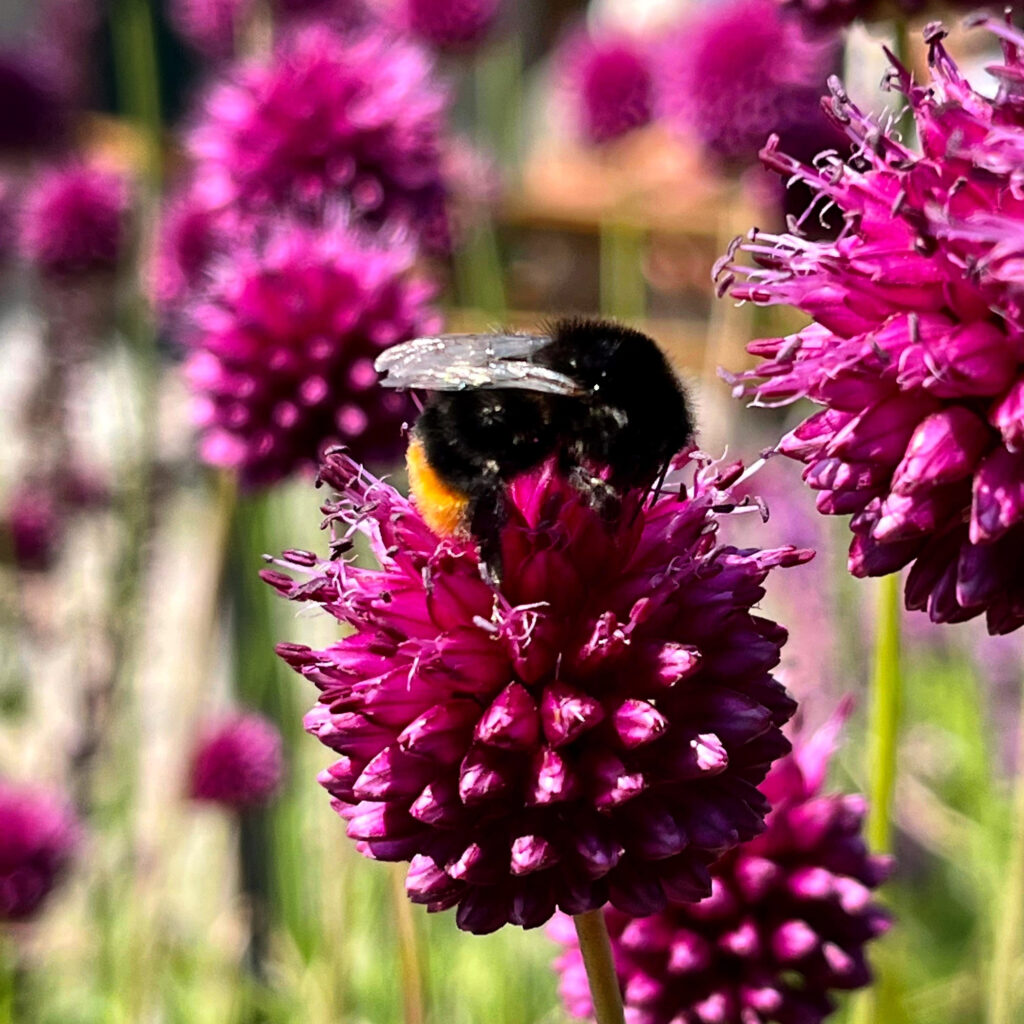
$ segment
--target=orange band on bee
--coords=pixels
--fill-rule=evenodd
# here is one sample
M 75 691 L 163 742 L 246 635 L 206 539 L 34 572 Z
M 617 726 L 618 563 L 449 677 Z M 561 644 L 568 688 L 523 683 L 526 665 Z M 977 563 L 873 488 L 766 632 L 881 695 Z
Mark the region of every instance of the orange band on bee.
M 414 437 L 408 447 L 406 459 L 411 497 L 417 509 L 430 528 L 439 535 L 449 536 L 457 532 L 463 526 L 468 505 L 468 496 L 452 488 L 440 478 L 429 464 L 422 443 Z

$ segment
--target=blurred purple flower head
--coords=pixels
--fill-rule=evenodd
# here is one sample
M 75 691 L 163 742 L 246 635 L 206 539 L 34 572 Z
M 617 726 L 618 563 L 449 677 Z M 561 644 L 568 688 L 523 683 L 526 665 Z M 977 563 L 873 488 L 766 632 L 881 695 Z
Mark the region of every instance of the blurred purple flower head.
M 729 163 L 748 164 L 755 162 L 759 150 L 773 131 L 811 157 L 819 150 L 835 144 L 835 136 L 820 111 L 819 98 L 829 74 L 838 64 L 841 48 L 836 37 L 806 35 L 796 20 L 781 17 L 776 0 L 728 0 L 708 5 L 686 19 L 657 50 L 656 82 L 659 112 L 671 124 L 698 139 L 711 154 Z
M 447 95 L 434 78 L 431 60 L 425 51 L 412 42 L 383 32 L 339 33 L 323 25 L 310 25 L 288 34 L 270 57 L 242 64 L 219 80 L 205 98 L 200 118 L 187 140 L 202 204 L 217 209 L 232 207 L 239 216 L 285 208 L 318 215 L 329 205 L 345 204 L 356 218 L 373 226 L 387 223 L 404 225 L 429 248 L 442 251 L 448 244 L 444 181 L 441 172 L 442 134 Z
M 697 904 L 673 904 L 656 915 L 638 919 L 611 907 L 605 912 L 629 1024 L 767 1024 L 774 1021 L 819 1024 L 835 1009 L 832 992 L 860 988 L 871 982 L 864 946 L 888 928 L 888 917 L 870 895 L 890 872 L 887 859 L 869 854 L 859 833 L 865 811 L 863 797 L 820 793 L 842 716 L 841 712 L 809 739 L 796 741 L 795 752 L 775 765 L 760 789 L 773 805 L 763 834 L 727 854 L 712 867 L 712 896 Z M 554 965 L 561 976 L 561 994 L 570 1014 L 584 1019 L 592 1013 L 589 990 L 572 920 L 561 916 L 553 921 L 549 933 L 566 948 Z
M 259 806 L 270 801 L 280 785 L 283 775 L 282 740 L 277 728 L 262 715 L 247 713 L 225 719 L 206 728 L 193 753 L 189 781 L 189 794 L 192 799 L 218 804 L 233 809 Z
M 502 0 L 399 0 L 397 13 L 402 26 L 427 43 L 437 47 L 464 50 L 476 46 L 486 38 L 501 12 Z
M 113 271 L 121 260 L 127 243 L 131 191 L 125 176 L 95 166 L 76 163 L 46 170 L 28 186 L 24 197 L 20 226 L 19 245 L 22 257 L 44 277 L 65 281 Z
M 791 303 L 817 321 L 792 337 L 754 341 L 749 350 L 767 361 L 735 378 L 738 393 L 753 394 L 758 404 L 784 404 L 805 396 L 825 407 L 782 439 L 779 449 L 807 466 L 804 476 L 824 514 L 853 515 L 849 567 L 856 576 L 881 576 L 914 565 L 905 583 L 907 608 L 927 609 L 934 622 L 955 622 L 986 613 L 990 633 L 1006 633 L 1024 624 L 1024 580 L 1015 568 L 1024 550 L 1024 348 L 1024 294 L 1020 274 L 1024 212 L 1018 181 L 1024 153 L 1024 115 L 1017 81 L 1024 71 L 1024 35 L 993 20 L 990 27 L 1009 41 L 999 94 L 992 100 L 974 91 L 945 52 L 939 26 L 928 26 L 932 74 L 930 88 L 912 86 L 907 71 L 896 64 L 895 84 L 909 99 L 924 153 L 908 151 L 888 126 L 865 116 L 833 82 L 830 115 L 854 139 L 859 157 L 850 166 L 828 157 L 812 168 L 781 154 L 774 140 L 763 153 L 764 161 L 786 176 L 799 176 L 844 212 L 847 226 L 835 242 L 813 242 L 798 234 L 755 235 L 741 247 L 754 254 L 756 268 L 739 266 L 733 249 L 717 268 L 723 290 L 757 303 Z
M 70 126 L 70 108 L 59 68 L 38 45 L 26 44 L 20 49 L 7 48 L 0 51 L 0 153 L 20 155 L 40 150 L 52 150 L 66 141 Z
M 805 562 L 810 551 L 739 549 L 718 543 L 719 514 L 739 467 L 702 466 L 687 497 L 672 494 L 645 508 L 641 492 L 626 493 L 620 520 L 609 524 L 548 464 L 511 484 L 508 520 L 501 533 L 503 581 L 499 591 L 484 581 L 473 541 L 435 536 L 410 502 L 337 451 L 326 458 L 320 478 L 341 494 L 324 508 L 333 533 L 332 559 L 322 563 L 310 552 L 287 551 L 279 563 L 293 575 L 265 570 L 265 580 L 293 601 L 317 604 L 346 626 L 347 636 L 323 650 L 281 643 L 278 654 L 321 690 L 320 704 L 307 716 L 306 728 L 341 757 L 321 777 L 360 852 L 374 860 L 411 861 L 406 884 L 410 898 L 436 912 L 458 905 L 457 926 L 481 934 L 511 923 L 530 928 L 547 922 L 557 907 L 573 914 L 607 903 L 638 916 L 659 912 L 669 899 L 698 900 L 710 892 L 707 865 L 728 848 L 759 833 L 768 805 L 756 788 L 773 760 L 789 749 L 779 728 L 795 706 L 772 676 L 786 630 L 752 612 L 771 569 Z M 380 569 L 363 568 L 340 558 L 356 529 L 367 533 Z
M 181 313 L 182 304 L 203 286 L 212 260 L 226 245 L 232 230 L 244 230 L 246 225 L 232 224 L 232 211 L 217 211 L 199 201 L 193 190 L 186 190 L 168 202 L 163 213 L 151 266 L 150 289 L 155 306 L 164 315 L 173 318 Z
M 412 411 L 408 395 L 379 388 L 372 362 L 384 347 L 438 329 L 439 323 L 429 304 L 435 287 L 412 275 L 413 247 L 390 234 L 369 235 L 334 219 L 323 228 L 281 218 L 260 231 L 242 231 L 211 267 L 209 284 L 197 293 L 187 312 L 184 338 L 190 350 L 186 370 L 197 399 L 196 417 L 203 432 L 201 452 L 206 462 L 237 469 L 245 486 L 267 485 L 316 462 L 327 446 L 343 442 L 368 461 L 387 464 L 400 458 L 403 443 L 401 427 Z
M 575 114 L 580 133 L 587 141 L 598 143 L 608 141 L 649 123 L 652 115 L 653 87 L 651 56 L 647 45 L 623 33 L 595 35 L 581 28 L 568 37 L 555 57 Z
M 7 498 L 6 506 L 0 526 L 7 539 L 10 557 L 20 569 L 43 572 L 51 568 L 59 555 L 65 532 L 65 514 L 53 489 L 41 484 L 27 483 L 15 489 Z
M 12 179 L 0 175 L 0 269 L 8 263 L 17 250 L 17 226 L 19 203 L 18 191 Z
M 68 866 L 80 838 L 80 827 L 74 814 L 65 801 L 57 795 L 35 787 L 22 786 L 0 779 L 0 923 L 24 921 L 33 917 Z
M 234 52 L 237 35 L 242 29 L 242 23 L 253 7 L 253 0 L 168 0 L 168 18 L 176 33 L 191 47 L 208 58 L 227 58 Z

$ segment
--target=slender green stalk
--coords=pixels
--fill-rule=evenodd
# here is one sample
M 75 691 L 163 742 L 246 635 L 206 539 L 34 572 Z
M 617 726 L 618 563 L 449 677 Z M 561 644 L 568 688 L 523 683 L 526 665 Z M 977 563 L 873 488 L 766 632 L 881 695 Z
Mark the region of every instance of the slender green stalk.
M 600 234 L 600 303 L 602 313 L 626 321 L 639 319 L 644 316 L 646 309 L 646 282 L 642 272 L 645 240 L 644 232 L 637 227 L 614 221 L 608 221 L 602 224 Z
M 401 967 L 403 1003 L 405 1024 L 423 1024 L 426 1018 L 424 992 L 424 973 L 411 906 L 405 891 L 404 872 L 401 865 L 395 865 L 391 872 L 391 894 L 398 936 L 398 944 Z
M 897 752 L 902 700 L 902 684 L 900 650 L 901 599 L 902 581 L 897 572 L 883 578 L 879 583 L 873 675 L 871 683 L 871 714 L 869 739 L 870 789 L 870 806 L 867 831 L 870 844 L 876 851 L 888 851 L 891 846 L 891 810 L 897 770 Z
M 115 0 L 110 21 L 113 39 L 117 93 L 120 109 L 134 121 L 145 137 L 147 152 L 147 171 L 152 188 L 158 190 L 162 177 L 162 112 L 152 4 L 149 0 Z
M 18 970 L 16 964 L 16 955 L 13 942 L 6 936 L 0 933 L 0 1024 L 15 1024 L 15 1007 Z
M 603 910 L 598 909 L 575 915 L 574 921 L 590 989 L 596 1024 L 624 1024 L 624 1014 L 620 988 L 615 968 Z
M 500 249 L 494 223 L 488 218 L 484 218 L 471 229 L 471 234 L 459 247 L 455 254 L 455 276 L 459 302 L 482 313 L 495 321 L 495 326 L 502 325 L 507 312 L 507 306 Z
M 1015 980 L 1018 966 L 1024 958 L 1022 931 L 1024 924 L 1024 680 L 1022 680 L 1018 731 L 1016 777 L 1014 789 L 1010 846 L 1002 897 L 996 904 L 997 920 L 989 988 L 987 1024 L 1012 1024 L 1019 1019 L 1020 991 Z

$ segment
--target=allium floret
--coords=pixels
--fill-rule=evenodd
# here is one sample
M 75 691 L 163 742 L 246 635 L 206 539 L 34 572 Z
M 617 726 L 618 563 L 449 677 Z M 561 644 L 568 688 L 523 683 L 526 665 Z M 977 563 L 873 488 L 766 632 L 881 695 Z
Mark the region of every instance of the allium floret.
M 201 454 L 210 464 L 237 469 L 245 486 L 266 485 L 304 468 L 313 468 L 327 446 L 345 442 L 368 461 L 386 464 L 401 456 L 403 422 L 412 415 L 408 395 L 378 389 L 373 362 L 382 349 L 439 327 L 429 303 L 435 288 L 412 275 L 413 247 L 392 233 L 367 234 L 334 220 L 325 229 L 280 219 L 263 232 L 242 231 L 211 269 L 209 284 L 199 292 L 186 317 L 190 324 L 184 335 L 190 351 L 185 370 L 197 398 L 195 416 L 202 431 Z
M 888 929 L 888 916 L 872 898 L 872 891 L 889 875 L 889 859 L 869 854 L 860 833 L 865 808 L 862 796 L 822 793 L 828 763 L 844 714 L 842 710 L 815 735 L 795 742 L 794 752 L 776 764 L 760 788 L 773 806 L 762 835 L 730 852 L 712 867 L 712 896 L 697 904 L 674 904 L 654 916 L 638 919 L 611 907 L 605 912 L 629 1024 L 820 1024 L 835 1008 L 833 993 L 861 988 L 871 982 L 864 946 Z M 572 1015 L 584 1019 L 593 1012 L 583 963 L 572 921 L 558 916 L 548 930 L 566 948 L 555 964 L 564 1002 Z
M 340 494 L 324 508 L 334 536 L 330 561 L 303 551 L 290 551 L 263 577 L 289 599 L 321 606 L 351 632 L 324 650 L 282 643 L 278 653 L 322 692 L 305 726 L 340 757 L 321 777 L 360 852 L 373 859 L 411 862 L 406 885 L 410 898 L 433 912 L 456 906 L 459 928 L 486 933 L 509 923 L 539 927 L 559 908 L 572 915 L 611 903 L 629 914 L 646 915 L 663 909 L 668 900 L 698 900 L 710 892 L 709 862 L 760 831 L 767 804 L 756 788 L 771 763 L 789 748 L 779 728 L 795 707 L 773 675 L 786 630 L 752 612 L 771 568 L 804 562 L 810 551 L 740 549 L 718 542 L 719 521 L 740 466 L 699 465 L 691 488 L 645 505 L 640 491 L 625 494 L 621 519 L 609 524 L 549 464 L 511 484 L 508 521 L 501 533 L 503 581 L 499 590 L 483 580 L 475 542 L 434 535 L 411 503 L 338 451 L 326 458 L 320 477 Z M 364 568 L 343 558 L 357 530 L 367 534 L 380 568 Z
M 69 865 L 80 838 L 80 828 L 76 817 L 65 800 L 54 793 L 35 787 L 19 785 L 0 779 L 0 923 L 25 921 L 35 916 L 41 909 L 43 903 Z
M 250 712 L 236 715 L 206 725 L 192 755 L 189 782 L 189 795 L 195 800 L 217 804 L 233 809 L 242 809 L 266 804 L 279 788 L 283 775 L 282 738 L 275 725 L 263 716 Z
M 689 16 L 658 50 L 655 79 L 659 112 L 669 123 L 696 137 L 713 156 L 733 164 L 756 164 L 757 153 L 770 133 L 775 132 L 802 152 L 829 135 L 818 100 L 829 73 L 839 64 L 840 47 L 833 37 L 807 35 L 797 20 L 782 17 L 774 0 L 731 0 L 710 5 Z M 808 157 L 818 150 L 809 148 Z
M 755 404 L 780 405 L 805 397 L 824 407 L 783 438 L 778 449 L 806 464 L 805 478 L 824 514 L 852 515 L 849 569 L 857 576 L 882 576 L 912 565 L 905 588 L 908 609 L 926 609 L 935 622 L 956 622 L 985 613 L 990 633 L 1006 633 L 1024 624 L 1024 578 L 1016 569 L 1024 548 L 1024 365 L 1020 240 L 1024 235 L 1024 203 L 1020 189 L 1024 128 L 1019 82 L 1024 69 L 1024 34 L 992 20 L 990 27 L 1005 40 L 1005 64 L 992 70 L 1001 86 L 993 99 L 971 88 L 943 47 L 941 26 L 929 26 L 931 82 L 915 87 L 906 69 L 893 60 L 892 84 L 908 98 L 921 143 L 920 155 L 900 142 L 894 124 L 862 114 L 834 80 L 826 111 L 856 145 L 856 157 L 846 164 L 825 153 L 812 167 L 784 155 L 773 139 L 761 155 L 778 173 L 805 181 L 845 215 L 846 227 L 835 241 L 810 241 L 796 222 L 786 235 L 754 234 L 733 248 L 717 269 L 721 290 L 758 303 L 795 305 L 816 321 L 793 336 L 755 341 L 749 350 L 766 361 L 735 378 L 737 393 L 755 396 Z M 736 248 L 753 253 L 755 268 L 736 263 Z
M 595 34 L 582 29 L 569 36 L 555 57 L 582 136 L 588 141 L 597 143 L 609 141 L 650 122 L 652 116 L 654 85 L 650 45 L 622 32 Z
M 318 23 L 287 34 L 269 57 L 242 64 L 222 77 L 206 96 L 198 121 L 186 141 L 206 204 L 214 208 L 233 207 L 237 214 L 260 213 L 276 208 L 320 213 L 326 204 L 343 204 L 367 224 L 401 223 L 432 249 L 444 249 L 448 241 L 445 208 L 446 191 L 441 172 L 442 131 L 447 96 L 434 77 L 429 54 L 411 41 L 380 32 L 342 33 Z
M 123 256 L 128 238 L 128 217 L 131 195 L 127 180 L 122 175 L 93 165 L 77 163 L 44 171 L 28 188 L 24 196 L 19 241 L 21 256 L 45 277 L 67 281 L 98 273 L 109 273 L 115 269 Z

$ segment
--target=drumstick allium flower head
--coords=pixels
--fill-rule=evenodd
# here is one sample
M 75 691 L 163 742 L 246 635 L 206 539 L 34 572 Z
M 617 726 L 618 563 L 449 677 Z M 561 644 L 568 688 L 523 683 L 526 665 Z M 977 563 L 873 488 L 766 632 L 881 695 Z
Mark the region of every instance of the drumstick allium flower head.
M 0 780 L 0 924 L 28 920 L 38 913 L 44 901 L 69 865 L 80 838 L 80 826 L 69 806 L 61 797 L 44 790 Z
M 509 923 L 539 927 L 559 908 L 573 915 L 611 903 L 633 916 L 657 913 L 671 900 L 698 900 L 710 892 L 709 862 L 761 831 L 767 803 L 757 788 L 772 761 L 789 749 L 780 729 L 795 706 L 773 675 L 786 630 L 752 612 L 772 568 L 805 562 L 810 551 L 738 549 L 719 542 L 718 529 L 738 467 L 700 466 L 688 493 L 665 495 L 646 508 L 640 491 L 625 494 L 621 518 L 609 524 L 549 464 L 510 485 L 508 520 L 501 532 L 503 579 L 499 590 L 483 580 L 475 542 L 433 534 L 411 503 L 338 451 L 324 461 L 320 477 L 340 495 L 324 508 L 334 536 L 330 561 L 303 551 L 289 551 L 264 578 L 290 600 L 319 606 L 345 625 L 348 635 L 322 651 L 285 643 L 279 654 L 321 690 L 320 702 L 307 717 L 307 729 L 341 756 L 321 777 L 360 852 L 373 859 L 409 862 L 408 896 L 433 912 L 456 906 L 458 927 L 483 934 Z M 367 533 L 380 568 L 364 568 L 343 558 L 355 530 Z
M 608 141 L 651 122 L 654 88 L 649 44 L 623 33 L 592 34 L 584 28 L 569 36 L 556 56 L 581 135 L 589 142 L 599 143 Z
M 52 168 L 43 172 L 27 189 L 23 199 L 19 244 L 22 257 L 44 277 L 69 282 L 92 274 L 112 272 L 121 260 L 128 241 L 128 221 L 131 193 L 127 180 L 121 175 L 92 165 L 76 163 Z
M 844 713 L 840 712 L 817 733 L 797 744 L 793 753 L 776 764 L 760 789 L 773 805 L 764 833 L 728 854 L 712 867 L 713 893 L 699 904 L 676 904 L 651 917 L 637 919 L 612 908 L 605 912 L 629 1024 L 717 1024 L 820 1023 L 835 1009 L 832 993 L 860 988 L 871 982 L 864 946 L 888 928 L 888 916 L 870 896 L 890 872 L 887 858 L 870 855 L 860 834 L 865 808 L 862 796 L 822 793 L 827 767 Z M 567 947 L 554 965 L 560 974 L 562 998 L 573 1017 L 587 1018 L 592 1011 L 583 962 L 572 923 L 561 916 L 551 921 L 550 934 Z
M 186 315 L 185 341 L 191 350 L 185 368 L 196 397 L 195 416 L 202 432 L 201 454 L 208 463 L 238 470 L 244 486 L 265 486 L 306 467 L 313 468 L 327 446 L 343 442 L 368 461 L 386 464 L 401 457 L 402 424 L 413 412 L 407 395 L 378 388 L 373 362 L 382 349 L 440 326 L 428 303 L 435 288 L 412 275 L 413 247 L 392 234 L 366 235 L 339 221 L 322 230 L 299 221 L 274 220 L 265 232 L 239 230 L 234 241 L 211 267 L 209 284 L 197 292 Z
M 485 40 L 501 13 L 502 0 L 399 0 L 397 14 L 404 27 L 427 43 L 441 48 L 464 50 L 472 48 Z
M 699 5 L 658 48 L 654 79 L 659 111 L 668 123 L 697 138 L 710 155 L 724 163 L 741 166 L 756 164 L 758 152 L 771 132 L 778 132 L 788 145 L 805 150 L 809 144 L 832 137 L 819 108 L 819 97 L 829 74 L 839 63 L 840 47 L 834 36 L 808 36 L 796 19 L 782 17 L 774 0 L 730 0 L 724 3 Z
M 279 788 L 283 774 L 282 740 L 277 728 L 266 717 L 250 712 L 229 717 L 207 726 L 193 753 L 189 781 L 189 794 L 193 799 L 236 809 L 258 806 L 267 803 Z
M 882 576 L 912 565 L 906 584 L 906 606 L 927 611 L 935 622 L 956 622 L 985 613 L 990 633 L 1006 633 L 1024 624 L 1024 577 L 1017 570 L 1024 548 L 1024 290 L 1020 273 L 1024 217 L 1020 180 L 1024 157 L 1024 114 L 1019 83 L 1024 70 L 1024 34 L 992 19 L 989 26 L 1005 41 L 1005 62 L 994 70 L 1001 89 L 992 99 L 972 89 L 944 48 L 941 26 L 929 26 L 931 82 L 914 86 L 907 71 L 894 61 L 893 81 L 910 103 L 922 149 L 919 155 L 900 142 L 894 125 L 863 114 L 833 81 L 829 117 L 855 141 L 857 157 L 847 165 L 825 154 L 813 167 L 790 159 L 771 141 L 761 157 L 783 175 L 804 180 L 845 215 L 845 228 L 835 241 L 812 241 L 795 232 L 775 236 L 755 233 L 719 262 L 720 291 L 759 303 L 794 305 L 815 321 L 793 336 L 755 341 L 749 351 L 765 359 L 757 368 L 734 377 L 737 394 L 753 395 L 756 404 L 777 405 L 806 397 L 824 407 L 781 440 L 780 451 L 806 464 L 805 481 L 818 492 L 817 507 L 824 514 L 853 515 L 849 568 L 855 576 Z M 736 249 L 752 253 L 756 267 L 739 265 Z
M 327 204 L 344 204 L 356 218 L 368 224 L 401 223 L 433 250 L 447 246 L 446 191 L 440 166 L 447 95 L 435 79 L 429 54 L 410 40 L 379 31 L 338 32 L 323 24 L 312 24 L 288 33 L 270 55 L 230 68 L 210 90 L 186 143 L 206 203 L 213 208 L 232 207 L 237 214 L 262 213 L 272 209 L 296 209 L 315 215 Z

